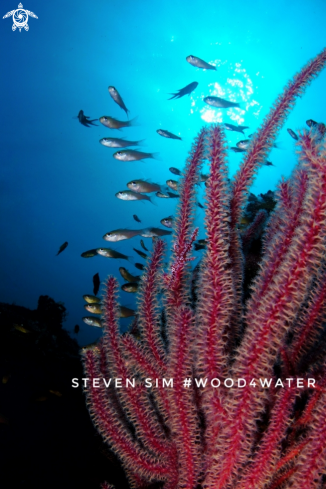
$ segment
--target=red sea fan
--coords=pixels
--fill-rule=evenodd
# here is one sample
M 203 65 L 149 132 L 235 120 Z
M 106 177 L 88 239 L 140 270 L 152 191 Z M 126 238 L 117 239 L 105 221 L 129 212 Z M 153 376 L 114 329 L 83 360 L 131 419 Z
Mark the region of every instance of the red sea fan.
M 118 280 L 109 276 L 106 289 L 103 336 L 97 347 L 84 352 L 85 373 L 90 380 L 85 390 L 88 407 L 95 426 L 120 459 L 133 488 L 155 487 L 194 489 L 198 487 L 214 489 L 320 489 L 326 485 L 323 479 L 326 462 L 326 344 L 324 327 L 326 287 L 326 141 L 316 127 L 302 132 L 297 143 L 299 158 L 298 167 L 288 181 L 282 181 L 277 192 L 277 205 L 270 218 L 262 211 L 241 237 L 238 226 L 253 177 L 269 150 L 295 99 L 326 64 L 326 49 L 290 82 L 253 140 L 243 163 L 231 186 L 228 182 L 224 136 L 220 126 L 201 130 L 188 159 L 180 191 L 180 203 L 176 223 L 170 270 L 164 274 L 162 270 L 165 247 L 163 240 L 157 240 L 141 281 L 137 319 L 137 334 L 118 334 Z M 196 281 L 196 294 L 194 299 L 190 266 L 192 245 L 197 233 L 193 228 L 195 188 L 205 156 L 212 162 L 207 190 L 207 207 L 205 220 L 207 247 Z M 263 252 L 260 269 L 243 301 L 243 272 L 248 248 L 264 225 Z M 113 386 L 106 387 L 103 379 L 112 380 Z

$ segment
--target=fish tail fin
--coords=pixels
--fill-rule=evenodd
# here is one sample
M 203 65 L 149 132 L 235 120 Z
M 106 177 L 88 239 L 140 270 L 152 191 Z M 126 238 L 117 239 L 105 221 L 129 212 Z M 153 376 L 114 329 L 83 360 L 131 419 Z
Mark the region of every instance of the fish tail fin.
M 279 141 L 274 143 L 274 147 L 277 149 L 279 149 L 283 150 L 284 148 L 283 143 Z
M 153 205 L 157 206 L 156 202 L 155 202 L 151 199 L 153 198 L 148 196 L 148 199 Z
M 138 122 L 138 116 L 136 116 L 136 117 L 132 119 L 129 121 L 128 122 L 128 126 L 139 126 L 140 124 Z
M 161 161 L 162 160 L 161 157 L 160 157 L 158 152 L 153 152 L 155 153 L 151 153 L 151 158 L 153 158 L 153 159 Z
M 137 141 L 135 142 L 135 146 L 144 146 L 144 144 L 143 144 L 145 140 L 144 138 L 143 140 Z
M 180 94 L 178 93 L 171 93 L 169 94 L 173 96 L 167 100 L 171 100 L 176 98 L 179 98 L 180 96 Z

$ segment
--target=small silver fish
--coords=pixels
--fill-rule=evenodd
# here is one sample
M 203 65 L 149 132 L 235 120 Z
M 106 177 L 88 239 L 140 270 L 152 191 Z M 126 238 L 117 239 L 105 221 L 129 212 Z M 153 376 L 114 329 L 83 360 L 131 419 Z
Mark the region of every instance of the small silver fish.
M 139 146 L 145 140 L 136 141 L 132 141 L 126 140 L 123 138 L 103 138 L 98 141 L 102 144 L 102 145 L 107 147 L 114 148 L 124 148 L 130 146 Z
M 166 130 L 160 129 L 159 128 L 156 132 L 160 135 L 166 138 L 182 140 L 182 138 Z
M 146 237 L 147 238 L 163 236 L 172 234 L 172 231 L 168 231 L 160 228 L 153 227 L 149 227 L 142 230 L 140 234 L 142 237 Z
M 137 179 L 139 180 L 134 180 L 127 183 L 127 187 L 133 191 L 135 192 L 142 193 L 149 193 L 153 192 L 160 191 L 161 187 L 161 186 L 155 183 L 152 183 L 145 180 Z
M 199 179 L 200 182 L 206 182 L 209 178 L 210 175 L 209 174 L 205 174 L 201 173 Z
M 99 319 L 95 317 L 83 317 L 82 320 L 88 325 L 102 328 L 103 326 L 102 321 Z
M 109 86 L 108 89 L 109 92 L 114 101 L 126 112 L 127 116 L 130 111 L 127 109 L 119 93 L 114 86 Z
M 194 242 L 194 250 L 196 251 L 204 249 L 206 249 L 206 245 L 204 244 L 202 244 Z
M 60 247 L 58 253 L 55 255 L 57 256 L 63 251 L 65 250 L 68 245 L 68 242 L 64 242 Z
M 180 196 L 181 195 L 177 194 L 167 191 L 167 196 L 168 194 L 169 198 L 179 198 Z
M 124 190 L 126 191 L 121 191 L 116 193 L 115 195 L 118 199 L 126 201 L 132 201 L 147 200 L 151 202 L 152 204 L 152 201 L 150 197 L 144 194 L 130 190 Z
M 181 89 L 177 90 L 177 92 L 175 93 L 171 93 L 172 97 L 169 99 L 168 100 L 181 98 L 187 94 L 190 95 L 190 93 L 194 90 L 195 90 L 198 85 L 198 82 L 193 82 L 189 84 Z
M 97 254 L 98 254 L 104 257 L 108 258 L 123 259 L 128 260 L 131 258 L 130 257 L 119 252 L 110 248 L 97 248 Z
M 146 247 L 143 240 L 140 240 L 140 243 L 143 249 L 148 252 L 149 251 Z
M 293 139 L 297 140 L 299 139 L 297 135 L 293 130 L 288 128 L 287 130 L 290 135 Z
M 149 158 L 156 159 L 158 153 L 150 153 L 142 152 L 135 150 L 123 150 L 117 152 L 113 154 L 113 157 L 118 160 L 127 162 L 132 161 L 137 161 Z
M 166 218 L 164 218 L 160 220 L 161 224 L 168 228 L 172 228 L 173 224 L 173 218 L 174 217 L 170 216 Z
M 97 297 L 93 295 L 89 295 L 85 294 L 86 295 L 83 295 L 84 300 L 88 303 L 90 304 L 93 303 L 100 303 L 100 299 Z
M 124 279 L 125 280 L 129 282 L 137 282 L 140 280 L 140 276 L 133 276 L 133 275 L 129 273 L 127 269 L 123 267 L 119 267 L 119 271 L 121 275 Z
M 229 123 L 224 123 L 224 125 L 225 129 L 236 132 L 240 132 L 240 133 L 244 134 L 244 130 L 249 128 L 248 126 L 244 126 L 238 125 L 237 126 Z
M 142 251 L 135 248 L 132 249 L 140 256 L 144 259 L 147 259 L 148 257 L 148 255 L 147 255 L 143 252 Z
M 247 140 L 242 140 L 236 143 L 236 146 L 239 148 L 243 150 L 247 150 L 251 141 L 249 140 L 251 139 L 245 139 Z M 275 148 L 279 148 L 278 143 L 274 143 L 273 146 Z
M 130 317 L 135 316 L 135 310 L 129 308 L 124 306 L 119 306 L 119 317 L 122 318 L 126 318 Z
M 89 304 L 85 304 L 84 307 L 87 311 L 92 313 L 95 314 L 102 314 L 103 312 L 101 308 L 100 304 L 96 303 L 87 303 Z
M 171 197 L 167 194 L 159 191 L 160 192 L 156 192 L 156 196 L 160 198 L 169 198 Z
M 193 66 L 198 68 L 212 70 L 216 70 L 216 67 L 195 56 L 191 55 L 190 55 L 186 57 L 186 61 Z
M 136 118 L 133 119 L 129 121 L 121 121 L 109 116 L 103 116 L 98 120 L 106 127 L 112 129 L 117 129 L 119 130 L 124 127 L 128 127 L 136 125 L 135 120 L 136 122 Z
M 87 258 L 93 257 L 97 255 L 96 249 L 92 249 L 82 253 L 80 257 Z
M 122 290 L 129 293 L 136 293 L 138 289 L 139 284 L 138 283 L 134 283 L 128 282 L 130 283 L 123 284 L 121 287 Z
M 167 186 L 173 190 L 176 191 L 178 190 L 178 182 L 174 180 L 170 179 L 166 181 Z
M 172 173 L 178 176 L 181 176 L 182 174 L 182 172 L 178 169 L 174 167 L 170 167 L 169 170 Z
M 119 229 L 106 233 L 103 237 L 106 241 L 115 242 L 122 241 L 120 240 L 130 239 L 134 237 L 135 236 L 139 235 L 141 230 L 120 229 Z
M 250 140 L 248 139 L 246 140 L 242 140 L 236 143 L 236 146 L 241 149 L 246 150 L 247 150 L 250 143 Z
M 315 121 L 311 119 L 310 119 L 306 121 L 306 123 L 308 126 L 309 127 L 314 127 L 318 126 L 318 123 Z
M 211 106 L 219 108 L 223 108 L 240 107 L 240 104 L 238 103 L 233 102 L 225 100 L 219 97 L 213 96 L 208 96 L 203 99 L 205 103 Z

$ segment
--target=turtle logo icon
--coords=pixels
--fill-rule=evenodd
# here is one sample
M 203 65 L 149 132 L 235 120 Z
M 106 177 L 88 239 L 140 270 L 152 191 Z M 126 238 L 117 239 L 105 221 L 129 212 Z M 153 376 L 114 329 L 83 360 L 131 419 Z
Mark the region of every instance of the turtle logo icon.
M 23 27 L 27 32 L 29 30 L 28 21 L 28 16 L 38 19 L 38 18 L 33 12 L 23 9 L 23 6 L 20 2 L 17 10 L 14 10 L 9 12 L 5 15 L 4 15 L 3 19 L 7 18 L 11 16 L 13 17 L 13 21 L 12 30 L 14 31 L 18 28 L 20 32 Z

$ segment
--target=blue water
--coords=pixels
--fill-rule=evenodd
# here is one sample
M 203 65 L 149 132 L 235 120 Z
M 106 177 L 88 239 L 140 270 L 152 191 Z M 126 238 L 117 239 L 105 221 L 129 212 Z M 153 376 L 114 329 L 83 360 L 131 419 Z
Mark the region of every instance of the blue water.
M 80 324 L 79 343 L 85 344 L 96 339 L 101 332 L 82 323 L 82 316 L 91 315 L 84 310 L 82 294 L 93 293 L 92 277 L 97 271 L 103 281 L 110 272 L 123 281 L 118 271 L 119 266 L 126 266 L 133 275 L 140 272 L 126 261 L 107 259 L 100 256 L 89 259 L 80 258 L 80 253 L 93 248 L 110 245 L 101 238 L 105 233 L 120 227 L 135 228 L 160 225 L 160 220 L 174 213 L 176 201 L 154 198 L 155 206 L 150 203 L 120 201 L 115 196 L 131 179 L 144 178 L 161 184 L 174 177 L 168 170 L 171 165 L 182 169 L 193 139 L 202 126 L 212 121 L 237 123 L 251 127 L 245 135 L 255 131 L 290 78 L 326 45 L 325 31 L 326 5 L 323 0 L 227 2 L 209 1 L 123 1 L 98 0 L 93 2 L 73 1 L 44 2 L 32 0 L 23 3 L 23 8 L 34 12 L 39 19 L 29 18 L 29 31 L 12 31 L 12 17 L 0 20 L 1 70 L 0 140 L 1 152 L 0 188 L 1 228 L 0 252 L 1 262 L 0 301 L 36 308 L 39 295 L 48 295 L 56 301 L 63 301 L 69 314 L 63 326 L 72 332 L 75 324 Z M 252 189 L 257 194 L 275 188 L 281 176 L 289 176 L 296 160 L 294 141 L 286 131 L 287 126 L 295 130 L 305 127 L 307 118 L 326 123 L 325 102 L 326 71 L 324 71 L 298 101 L 278 139 L 281 149 L 274 149 L 268 158 L 275 166 L 261 168 Z M 160 159 L 123 163 L 111 157 L 115 150 L 99 145 L 99 139 L 106 136 L 146 139 L 142 150 L 160 153 Z M 73 118 L 81 110 L 93 119 L 106 114 L 125 121 L 126 115 L 107 93 L 109 84 L 117 88 L 130 112 L 130 118 L 138 116 L 138 126 L 115 132 L 102 126 L 86 128 Z M 202 102 L 204 96 L 215 94 L 241 103 L 241 109 L 213 110 Z M 134 262 L 144 261 L 133 252 L 132 247 L 140 248 L 139 237 L 113 245 L 120 252 L 134 256 Z M 217 72 L 195 69 L 184 59 L 191 54 L 217 66 Z M 190 97 L 168 101 L 168 95 L 194 81 L 200 83 Z M 238 169 L 242 156 L 229 151 L 230 176 Z M 182 141 L 163 139 L 155 131 L 160 128 L 182 136 Z M 17 7 L 17 0 L 3 0 L 1 4 L 1 17 Z M 227 131 L 226 136 L 230 147 L 245 137 L 240 134 Z M 133 307 L 135 296 L 121 291 L 121 303 Z M 196 224 L 202 227 L 204 212 L 198 208 Z M 55 256 L 61 244 L 67 240 L 70 244 L 62 254 Z M 199 192 L 198 200 L 204 204 L 204 186 Z M 131 217 L 136 213 L 143 222 L 139 225 Z M 122 320 L 122 328 L 126 328 L 130 320 Z M 144 242 L 151 248 L 151 239 Z

